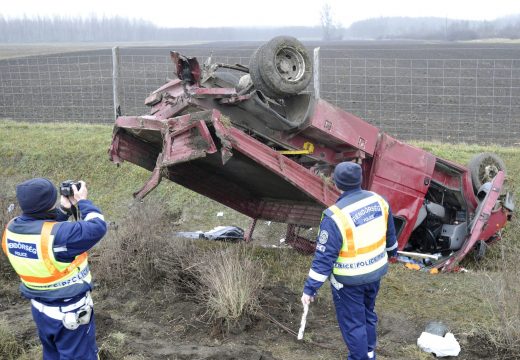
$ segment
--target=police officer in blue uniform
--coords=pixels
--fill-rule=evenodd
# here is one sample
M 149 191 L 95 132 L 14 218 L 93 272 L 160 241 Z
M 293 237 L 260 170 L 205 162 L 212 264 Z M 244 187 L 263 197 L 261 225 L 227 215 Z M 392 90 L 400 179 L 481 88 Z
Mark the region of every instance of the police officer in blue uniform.
M 79 187 L 73 185 L 73 196 L 67 197 L 61 196 L 60 206 L 56 209 L 57 191 L 55 187 L 48 179 L 36 178 L 20 183 L 16 189 L 16 196 L 23 213 L 9 222 L 2 237 L 2 248 L 21 281 L 20 289 L 23 296 L 31 300 L 33 316 L 43 348 L 43 360 L 98 360 L 98 350 L 95 338 L 95 325 L 92 299 L 90 295 L 92 288 L 87 252 L 106 234 L 107 227 L 100 210 L 87 199 L 87 187 L 83 181 Z M 72 204 L 78 207 L 81 219 L 75 222 L 68 222 Z
M 336 166 L 333 177 L 337 188 L 343 191 L 337 202 L 323 213 L 315 255 L 303 291 L 302 302 L 305 306 L 314 300 L 318 290 L 328 278 L 331 282 L 332 295 L 341 332 L 349 350 L 348 360 L 358 360 L 375 359 L 377 317 L 374 308 L 380 284 L 380 280 L 388 271 L 388 258 L 397 256 L 397 242 L 391 210 L 386 200 L 376 193 L 362 190 L 362 169 L 358 164 L 351 162 L 343 162 Z

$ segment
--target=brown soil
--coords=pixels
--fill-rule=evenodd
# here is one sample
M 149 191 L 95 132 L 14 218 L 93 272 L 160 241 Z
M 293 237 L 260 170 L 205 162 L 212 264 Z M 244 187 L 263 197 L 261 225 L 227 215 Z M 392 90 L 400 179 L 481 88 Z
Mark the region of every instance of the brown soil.
M 96 312 L 97 336 L 101 360 L 136 359 L 220 360 L 333 359 L 342 358 L 346 352 L 335 318 L 333 306 L 328 299 L 319 301 L 312 306 L 308 318 L 305 342 L 299 342 L 285 330 L 262 316 L 247 318 L 230 328 L 220 322 L 209 322 L 196 299 L 189 299 L 186 294 L 168 295 L 162 290 L 143 292 L 138 290 L 120 289 L 115 293 L 106 289 L 96 289 L 94 296 Z M 412 347 L 423 328 L 423 323 L 380 311 L 378 359 L 417 359 L 417 355 L 403 355 L 402 348 Z M 30 304 L 18 295 L 16 284 L 11 280 L 0 295 L 0 318 L 6 321 L 22 342 L 31 347 L 39 343 L 30 313 Z M 262 312 L 293 331 L 297 331 L 300 317 L 299 296 L 281 284 L 263 289 Z M 458 358 L 463 360 L 476 359 L 499 359 L 504 357 L 495 354 L 485 340 L 463 335 L 456 335 L 464 350 Z

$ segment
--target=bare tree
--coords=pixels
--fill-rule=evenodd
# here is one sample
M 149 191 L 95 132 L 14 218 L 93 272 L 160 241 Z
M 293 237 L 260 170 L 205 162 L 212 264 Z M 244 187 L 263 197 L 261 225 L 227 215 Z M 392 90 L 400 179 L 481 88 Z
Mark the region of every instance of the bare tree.
M 329 3 L 324 3 L 324 4 L 321 10 L 321 24 L 323 33 L 322 37 L 324 41 L 337 40 L 341 40 L 342 36 L 342 32 L 343 28 L 338 23 L 334 21 L 332 9 Z

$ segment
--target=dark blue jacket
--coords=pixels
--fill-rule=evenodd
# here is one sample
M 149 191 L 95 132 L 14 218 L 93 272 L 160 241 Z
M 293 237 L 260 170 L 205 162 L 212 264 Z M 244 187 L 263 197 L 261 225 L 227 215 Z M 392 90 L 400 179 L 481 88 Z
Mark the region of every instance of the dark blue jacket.
M 341 249 L 343 240 L 340 231 L 333 219 L 325 211 L 320 226 L 320 230 L 318 235 L 316 252 L 311 267 L 311 272 L 328 277 L 332 272 L 334 264 L 338 257 Z M 397 242 L 391 209 L 389 208 L 388 220 L 386 238 L 386 248 L 388 256 L 392 257 L 397 255 Z M 340 205 L 345 201 L 350 201 L 354 202 L 368 196 L 369 192 L 359 189 L 355 189 L 343 192 L 336 203 Z M 304 293 L 311 296 L 316 296 L 318 289 L 323 285 L 324 281 L 319 281 L 308 276 L 304 286 Z M 362 280 L 366 283 L 378 280 L 387 271 L 387 264 L 380 272 L 370 275 Z M 327 234 L 328 237 L 325 242 L 320 240 L 321 234 Z
M 73 222 L 68 222 L 69 215 L 57 210 L 57 218 L 46 220 L 60 222 L 53 227 L 52 233 L 54 236 L 53 251 L 56 259 L 61 262 L 72 262 L 76 256 L 81 254 L 89 250 L 100 241 L 107 231 L 107 226 L 99 209 L 89 200 L 79 200 L 78 205 L 82 220 Z M 86 292 L 91 290 L 91 284 L 85 283 L 81 283 L 69 286 L 59 291 L 40 291 L 29 289 L 22 282 L 20 289 L 23 296 L 29 299 L 34 299 L 48 305 L 60 305 L 64 300 L 73 301 L 74 299 L 83 297 Z M 19 234 L 37 234 L 41 233 L 42 225 L 45 220 L 40 220 L 24 214 L 14 219 L 9 225 L 9 230 Z

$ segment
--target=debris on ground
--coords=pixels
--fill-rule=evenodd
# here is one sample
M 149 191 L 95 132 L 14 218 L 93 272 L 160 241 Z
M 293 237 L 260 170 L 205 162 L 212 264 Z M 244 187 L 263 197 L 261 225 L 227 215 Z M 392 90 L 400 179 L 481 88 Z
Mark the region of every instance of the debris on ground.
M 442 256 L 440 253 L 434 254 L 428 254 L 414 253 L 402 251 L 398 251 L 398 255 L 396 258 L 396 262 L 400 262 L 407 268 L 411 270 L 420 271 L 418 270 L 427 272 L 431 274 L 439 274 L 439 269 L 432 266 L 434 261 L 440 260 Z M 453 272 L 459 272 L 466 273 L 469 271 L 461 266 L 457 266 L 453 268 Z
M 244 240 L 244 230 L 236 226 L 218 226 L 210 230 L 205 232 L 200 230 L 196 231 L 188 231 L 178 232 L 174 235 L 181 237 L 191 239 L 203 239 L 223 241 L 240 241 Z
M 417 340 L 417 344 L 421 350 L 431 353 L 437 357 L 456 356 L 460 353 L 461 349 L 459 344 L 455 337 L 447 328 L 442 322 L 434 321 L 435 322 L 430 322 Z
M 418 264 L 410 263 L 405 263 L 405 267 L 411 270 L 420 270 L 421 268 L 422 267 Z

